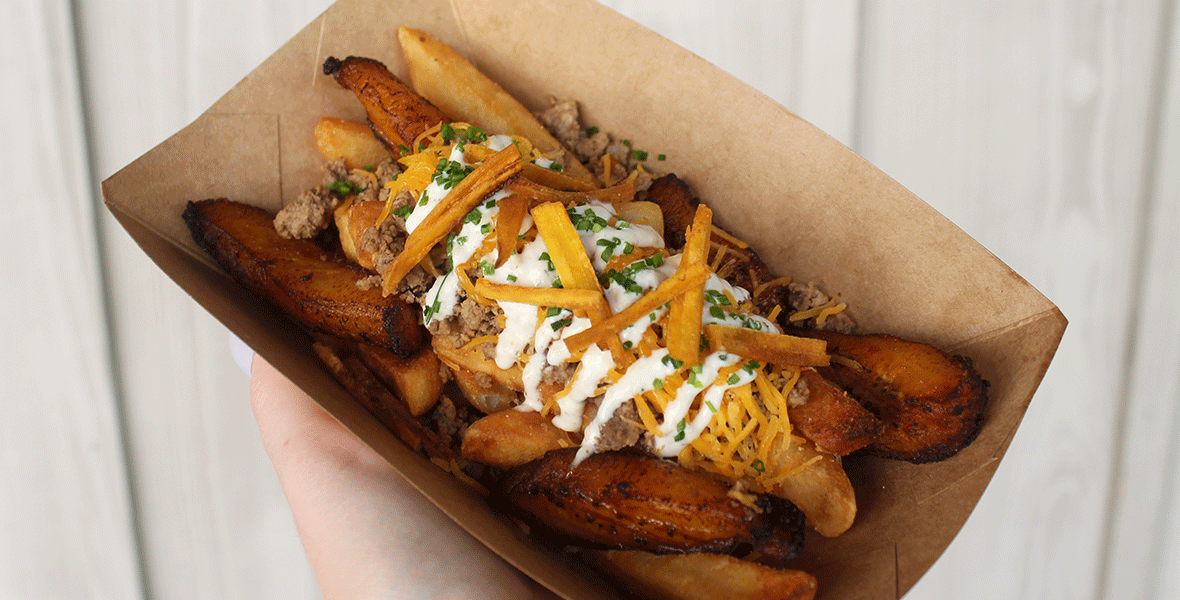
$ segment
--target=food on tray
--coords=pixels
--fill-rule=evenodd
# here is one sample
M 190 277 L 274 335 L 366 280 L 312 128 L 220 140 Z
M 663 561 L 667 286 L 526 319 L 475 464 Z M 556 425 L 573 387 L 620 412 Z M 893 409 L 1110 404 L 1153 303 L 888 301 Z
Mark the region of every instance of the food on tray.
M 315 127 L 315 142 L 329 164 L 326 183 L 304 193 L 275 216 L 223 199 L 190 203 L 184 216 L 199 244 L 239 281 L 269 299 L 315 333 L 315 350 L 350 393 L 410 446 L 479 490 L 523 523 L 541 543 L 584 548 L 589 559 L 638 586 L 673 597 L 812 597 L 816 580 L 788 567 L 802 550 L 805 522 L 822 536 L 839 536 L 855 523 L 856 498 L 841 457 L 857 452 L 918 462 L 944 459 L 970 443 L 982 424 L 987 387 L 966 359 L 886 335 L 856 335 L 847 305 L 809 285 L 774 276 L 751 246 L 713 224 L 712 213 L 675 174 L 658 175 L 648 154 L 581 124 L 572 102 L 556 102 L 538 119 L 451 49 L 418 30 L 398 32 L 411 68 L 413 90 L 372 58 L 327 59 L 323 71 L 357 94 L 368 115 L 369 127 L 327 116 Z

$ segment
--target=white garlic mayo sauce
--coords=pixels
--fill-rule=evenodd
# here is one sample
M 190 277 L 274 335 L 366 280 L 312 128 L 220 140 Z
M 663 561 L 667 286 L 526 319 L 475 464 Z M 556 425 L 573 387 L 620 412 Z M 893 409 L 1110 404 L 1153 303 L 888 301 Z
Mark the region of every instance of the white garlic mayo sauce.
M 680 255 L 654 254 L 618 270 L 606 268 L 612 257 L 665 247 L 662 235 L 650 226 L 619 220 L 613 205 L 592 201 L 567 210 L 600 281 L 613 314 L 622 311 L 674 274 L 680 263 Z M 583 352 L 573 376 L 557 400 L 560 413 L 551 420 L 555 426 L 572 433 L 583 429 L 586 402 L 602 394 L 597 412 L 584 429 L 584 436 L 573 465 L 593 454 L 606 424 L 622 404 L 654 389 L 662 389 L 663 380 L 681 369 L 664 347 L 634 361 L 614 383 L 602 388 L 610 372 L 617 367 L 610 352 L 592 344 Z M 500 301 L 505 320 L 494 351 L 497 367 L 507 369 L 522 361 L 523 398 L 517 410 L 538 411 L 544 407 L 539 390 L 547 367 L 564 368 L 571 355 L 563 340 L 592 326 L 589 320 L 560 307 L 539 308 L 529 304 Z M 664 410 L 659 433 L 651 444 L 657 456 L 675 457 L 707 428 L 727 389 L 752 383 L 757 371 L 749 366 L 738 369 L 724 381 L 717 382 L 720 371 L 744 361 L 740 356 L 720 348 L 687 372 L 687 379 Z M 462 290 L 453 266 L 467 264 L 494 234 L 498 203 L 510 194 L 501 190 L 489 196 L 467 215 L 459 231 L 448 237 L 447 250 L 452 270 L 437 278 L 427 294 L 424 315 L 427 324 L 454 315 Z M 529 287 L 549 287 L 561 285 L 542 238 L 536 237 L 496 268 L 497 251 L 494 246 L 478 260 L 480 274 L 491 282 Z M 778 333 L 778 326 L 761 316 L 732 313 L 722 307 L 735 306 L 749 298 L 749 293 L 712 274 L 706 282 L 702 323 L 728 325 Z M 445 185 L 434 178 L 405 222 L 411 233 L 450 192 L 456 180 Z M 619 332 L 624 349 L 631 349 L 667 310 L 663 306 Z M 450 169 L 469 169 L 461 149 L 455 148 L 448 157 Z M 513 142 L 510 136 L 490 136 L 487 147 L 499 151 Z M 517 235 L 524 235 L 532 228 L 532 217 L 526 216 Z M 535 164 L 548 167 L 550 162 L 541 158 Z M 695 404 L 697 412 L 690 420 L 689 413 Z

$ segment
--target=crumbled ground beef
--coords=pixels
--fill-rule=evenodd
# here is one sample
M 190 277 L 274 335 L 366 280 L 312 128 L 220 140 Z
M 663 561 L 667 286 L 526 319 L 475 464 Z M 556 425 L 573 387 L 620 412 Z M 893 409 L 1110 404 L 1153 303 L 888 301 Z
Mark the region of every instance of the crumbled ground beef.
M 809 398 L 809 389 L 805 378 L 799 378 L 789 393 L 787 399 L 788 406 L 792 408 L 806 404 Z
M 793 312 L 804 311 L 827 303 L 832 299 L 825 294 L 812 283 L 805 284 L 799 283 L 792 283 L 787 286 L 788 290 L 787 299 Z M 842 311 L 827 318 L 822 326 L 814 318 L 806 320 L 802 323 L 811 328 L 848 333 L 852 332 L 856 326 L 855 321 L 848 315 L 847 311 Z
M 570 381 L 577 366 L 572 363 L 567 363 L 562 365 L 547 365 L 542 368 L 542 384 L 553 386 L 559 388 L 564 388 L 566 384 Z
M 274 220 L 274 227 L 281 236 L 290 239 L 311 239 L 328 227 L 332 220 L 332 212 L 339 202 L 336 195 L 321 187 L 304 191 L 296 200 L 279 211 Z
M 499 323 L 499 318 L 504 312 L 497 306 L 487 306 L 480 303 L 461 292 L 461 297 L 456 307 L 455 314 L 432 322 L 427 328 L 433 336 L 446 340 L 457 348 L 478 337 L 498 334 L 502 329 Z
M 581 122 L 578 106 L 575 101 L 570 100 L 558 101 L 554 98 L 550 107 L 537 115 L 540 122 L 596 176 L 603 179 L 602 155 L 609 153 L 613 158 L 610 176 L 611 181 L 617 182 L 627 177 L 636 166 L 631 149 L 622 143 L 612 143 L 610 136 L 605 132 L 597 131 L 591 135 Z M 635 181 L 637 199 L 641 199 L 644 192 L 651 186 L 652 178 L 645 171 L 639 171 Z
M 638 412 L 633 401 L 626 401 L 615 411 L 613 415 L 602 427 L 599 440 L 595 447 L 595 452 L 612 451 L 630 447 L 638 442 L 643 433 Z

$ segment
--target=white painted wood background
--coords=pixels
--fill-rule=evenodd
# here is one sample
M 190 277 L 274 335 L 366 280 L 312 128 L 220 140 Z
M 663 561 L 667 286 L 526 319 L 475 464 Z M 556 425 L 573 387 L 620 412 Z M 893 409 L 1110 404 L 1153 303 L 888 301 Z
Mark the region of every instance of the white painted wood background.
M 1171 0 L 1058 2 L 877 2 L 866 0 L 607 0 L 611 6 L 744 79 L 840 139 L 956 222 L 1056 302 L 1071 322 L 1056 358 L 992 484 L 955 542 L 908 598 L 1180 599 L 1180 318 L 1180 114 L 1180 14 Z M 0 542 L 0 599 L 154 598 L 316 598 L 318 593 L 248 408 L 245 375 L 232 363 L 227 333 L 153 267 L 102 208 L 96 184 L 185 125 L 328 5 L 328 0 L 0 0 L 0 134 L 6 198 L 0 212 Z

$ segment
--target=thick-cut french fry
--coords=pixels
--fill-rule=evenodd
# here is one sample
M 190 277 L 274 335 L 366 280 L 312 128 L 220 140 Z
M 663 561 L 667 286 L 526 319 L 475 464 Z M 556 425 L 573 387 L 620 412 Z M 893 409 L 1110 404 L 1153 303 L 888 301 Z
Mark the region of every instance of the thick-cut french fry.
M 704 302 L 704 282 L 688 289 L 672 301 L 670 305 L 667 338 L 667 347 L 670 355 L 691 367 L 700 363 L 701 329 L 701 318 Z M 712 211 L 703 204 L 697 207 L 693 222 L 686 234 L 686 241 L 678 271 L 684 271 L 693 267 L 707 264 L 712 217 Z
M 434 406 L 442 393 L 443 383 L 440 374 L 440 363 L 434 352 L 428 346 L 409 358 L 402 358 L 388 351 L 378 347 L 359 343 L 355 349 L 357 355 L 373 372 L 395 391 L 414 416 L 421 416 Z
M 773 364 L 817 367 L 830 365 L 830 361 L 826 341 L 809 338 L 805 338 L 765 331 L 759 331 L 738 327 L 711 324 L 704 326 L 704 334 L 711 348 L 724 348 L 746 358 Z
M 789 500 L 801 510 L 818 533 L 826 537 L 835 537 L 845 532 L 853 523 L 857 509 L 854 490 L 838 456 L 819 450 L 811 440 L 788 435 L 779 437 L 768 452 L 768 459 L 764 461 L 765 477 L 747 482 L 751 490 L 768 492 Z M 763 485 L 762 481 L 772 482 L 769 486 Z
M 573 178 L 597 185 L 593 175 L 544 128 L 530 111 L 452 48 L 423 31 L 402 27 L 397 33 L 407 61 L 415 90 L 454 119 L 473 124 L 487 132 L 519 135 L 528 139 L 542 152 L 561 149 L 569 157 L 565 173 Z
M 390 157 L 389 151 L 374 135 L 369 126 L 363 123 L 330 117 L 323 117 L 316 124 L 314 134 L 316 145 L 322 156 L 329 161 L 342 160 L 349 169 L 361 168 L 375 166 Z
M 586 191 L 561 191 L 524 178 L 512 182 L 508 187 L 509 191 L 528 198 L 535 204 L 546 202 L 557 202 L 565 205 L 593 200 L 611 204 L 616 204 L 631 201 L 634 197 L 635 189 L 633 184 L 630 180 L 608 188 Z
M 483 417 L 468 427 L 462 442 L 461 454 L 466 459 L 504 469 L 509 469 L 539 458 L 549 451 L 573 445 L 568 433 L 553 425 L 548 417 L 539 412 L 533 411 L 503 410 Z
M 362 248 L 361 240 L 368 228 L 378 223 L 380 216 L 385 210 L 386 203 L 374 200 L 371 201 L 353 202 L 339 207 L 333 212 L 343 250 L 348 257 L 362 267 L 371 271 L 374 270 L 374 257 L 372 252 L 365 252 Z
M 383 294 L 388 295 L 392 294 L 403 277 L 428 254 L 431 248 L 442 240 L 474 206 L 520 171 L 521 163 L 519 151 L 511 145 L 483 163 L 451 190 L 444 200 L 434 207 L 417 229 L 407 237 L 403 250 L 391 263 L 383 275 Z
M 652 202 L 646 201 L 632 201 L 620 203 L 615 205 L 618 217 L 623 220 L 636 224 L 646 225 L 658 232 L 664 232 L 663 216 L 659 206 Z

